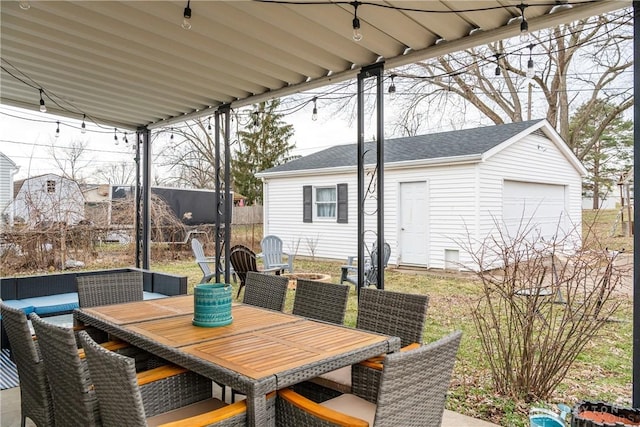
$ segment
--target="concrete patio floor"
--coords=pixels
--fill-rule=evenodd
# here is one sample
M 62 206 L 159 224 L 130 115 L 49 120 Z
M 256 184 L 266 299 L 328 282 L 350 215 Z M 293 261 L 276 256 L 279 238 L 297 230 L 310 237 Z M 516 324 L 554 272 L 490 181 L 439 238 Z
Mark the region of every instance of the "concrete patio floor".
M 19 387 L 0 391 L 0 426 L 5 427 L 20 427 L 20 398 Z M 445 410 L 443 420 L 442 427 L 497 427 L 497 425 L 480 420 L 474 419 L 451 411 Z M 27 419 L 26 427 L 35 427 L 35 424 Z

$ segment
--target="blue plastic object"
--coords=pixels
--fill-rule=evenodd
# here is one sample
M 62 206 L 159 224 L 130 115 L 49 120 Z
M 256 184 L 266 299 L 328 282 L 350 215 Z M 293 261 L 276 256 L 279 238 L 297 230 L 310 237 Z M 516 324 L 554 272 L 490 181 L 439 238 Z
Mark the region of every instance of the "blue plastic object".
M 557 406 L 561 410 L 561 414 L 557 414 L 550 410 L 543 408 L 531 408 L 529 413 L 530 427 L 566 427 L 565 417 L 571 409 L 566 405 L 561 404 Z

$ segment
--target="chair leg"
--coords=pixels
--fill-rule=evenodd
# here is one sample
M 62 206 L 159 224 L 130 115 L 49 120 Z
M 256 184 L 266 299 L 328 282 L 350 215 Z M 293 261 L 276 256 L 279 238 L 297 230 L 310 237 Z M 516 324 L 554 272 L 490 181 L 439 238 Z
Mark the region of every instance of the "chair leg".
M 244 283 L 241 282 L 237 293 L 236 299 L 239 299 L 240 294 L 243 287 L 244 287 Z

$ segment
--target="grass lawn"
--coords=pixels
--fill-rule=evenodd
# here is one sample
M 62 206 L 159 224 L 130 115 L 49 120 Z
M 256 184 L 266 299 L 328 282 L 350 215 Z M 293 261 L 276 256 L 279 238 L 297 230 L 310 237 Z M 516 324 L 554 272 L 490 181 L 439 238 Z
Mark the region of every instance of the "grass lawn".
M 426 294 L 430 296 L 427 324 L 424 333 L 425 342 L 433 341 L 457 329 L 464 332 L 447 403 L 448 408 L 474 417 L 488 420 L 504 426 L 529 426 L 527 416 L 529 404 L 498 396 L 493 392 L 490 374 L 470 313 L 471 307 L 480 295 L 480 284 L 472 275 L 416 272 L 402 272 L 387 270 L 385 277 L 385 289 L 411 293 Z M 589 344 L 554 395 L 553 403 L 566 403 L 571 406 L 582 399 L 597 399 L 629 405 L 631 393 L 631 358 L 632 348 L 631 297 L 622 295 L 622 308 L 618 316 L 619 322 L 608 324 L 599 339 Z M 333 282 L 338 282 L 341 262 L 319 261 L 296 259 L 295 266 L 297 272 L 314 272 L 330 274 Z M 154 269 L 188 276 L 190 288 L 200 280 L 200 269 L 191 261 L 178 261 L 153 266 Z M 357 305 L 356 293 L 354 287 L 350 295 L 346 323 L 354 327 Z M 289 291 L 287 298 L 287 310 L 291 310 L 295 291 Z

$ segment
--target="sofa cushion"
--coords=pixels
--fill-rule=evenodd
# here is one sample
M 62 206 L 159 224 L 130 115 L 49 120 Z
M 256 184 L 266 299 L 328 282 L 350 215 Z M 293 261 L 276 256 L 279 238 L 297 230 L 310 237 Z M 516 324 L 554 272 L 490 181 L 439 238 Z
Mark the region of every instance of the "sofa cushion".
M 33 312 L 34 312 L 34 307 L 28 302 L 23 301 L 25 300 L 3 300 L 3 303 L 13 308 L 20 309 L 24 311 L 27 316 Z
M 79 307 L 78 295 L 75 291 L 71 293 L 67 293 L 37 297 L 29 298 L 21 300 L 22 302 L 27 303 L 34 307 L 34 312 L 40 316 L 46 316 L 54 314 L 72 311 Z
M 143 299 L 146 300 L 158 299 L 163 298 L 167 298 L 168 296 L 164 294 L 153 292 L 144 291 L 143 294 Z

